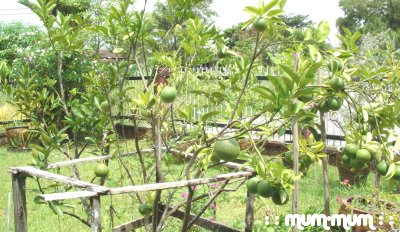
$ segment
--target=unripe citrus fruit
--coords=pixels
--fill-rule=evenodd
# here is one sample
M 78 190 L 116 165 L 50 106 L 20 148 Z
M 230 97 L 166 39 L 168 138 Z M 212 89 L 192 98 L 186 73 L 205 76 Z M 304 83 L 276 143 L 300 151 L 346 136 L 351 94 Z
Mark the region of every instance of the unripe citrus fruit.
M 106 177 L 109 173 L 109 169 L 107 165 L 103 164 L 100 164 L 96 165 L 96 166 L 94 170 L 94 174 L 98 177 Z
M 211 157 L 211 162 L 216 163 L 220 163 L 220 159 L 217 157 L 215 153 L 213 153 Z
M 289 196 L 287 192 L 283 189 L 278 189 L 280 190 L 275 191 L 272 196 L 272 201 L 277 205 L 282 205 L 286 204 L 289 200 Z
M 222 59 L 226 57 L 227 55 L 226 50 L 224 49 L 219 49 L 217 53 L 218 58 Z
M 302 164 L 303 162 L 306 167 L 307 167 L 314 163 L 316 159 L 315 156 L 312 155 L 312 156 L 306 154 L 302 154 L 304 155 L 300 156 L 300 161 Z
M 376 167 L 376 169 L 379 175 L 384 176 L 387 174 L 389 166 L 387 162 L 383 161 L 382 161 L 378 163 Z
M 395 168 L 395 172 L 393 176 L 393 180 L 394 179 L 398 181 L 400 181 L 400 165 L 396 165 Z
M 359 149 L 356 153 L 356 159 L 362 162 L 367 162 L 371 160 L 372 158 L 372 156 L 370 152 L 366 149 Z
M 261 180 L 257 177 L 252 177 L 254 178 L 249 179 L 246 184 L 246 185 L 248 192 L 253 193 L 251 194 L 256 194 L 257 192 L 257 188 L 258 182 Z
M 162 89 L 160 95 L 161 100 L 166 103 L 170 103 L 174 101 L 177 95 L 177 91 L 175 87 L 173 87 L 167 86 Z
M 261 196 L 265 198 L 271 197 L 276 190 L 277 192 L 277 189 L 270 181 L 266 180 L 260 180 L 262 181 L 258 182 L 257 189 L 257 193 Z
M 357 169 L 363 167 L 365 163 L 361 161 L 356 159 L 357 158 L 351 158 L 350 162 L 350 166 L 353 168 Z
M 236 159 L 239 155 L 240 151 L 240 146 L 236 139 L 232 138 L 230 139 L 219 140 L 215 143 L 214 148 L 214 152 L 215 156 L 221 160 L 227 161 L 231 161 Z
M 150 114 L 148 110 L 141 108 L 140 107 L 138 114 L 139 112 L 139 115 L 145 118 L 151 117 L 150 116 Z
M 292 164 L 293 164 L 293 151 L 288 151 L 285 153 L 285 157 L 284 158 L 287 163 Z
M 343 90 L 345 85 L 343 79 L 339 78 L 335 77 L 337 78 L 333 78 L 329 83 L 330 87 L 338 91 L 339 91 Z
M 327 105 L 328 109 L 333 110 L 331 111 L 336 111 L 340 109 L 343 103 L 343 100 L 339 98 L 331 98 L 327 101 Z
M 350 160 L 351 160 L 349 156 L 345 154 L 343 154 L 341 158 L 342 161 L 344 165 L 350 165 Z
M 350 158 L 355 157 L 356 152 L 359 150 L 359 146 L 355 144 L 351 144 L 350 143 L 346 144 L 343 150 L 344 154 L 349 155 Z
M 298 99 L 303 102 L 305 103 L 311 101 L 313 98 L 313 94 L 305 94 L 307 95 L 300 96 Z
M 321 113 L 325 113 L 329 111 L 328 104 L 327 106 L 327 101 L 325 100 L 321 102 L 320 102 L 318 106 L 318 108 Z
M 152 206 L 146 203 L 142 203 L 144 204 L 140 204 L 138 208 L 139 213 L 142 215 L 147 215 L 151 213 L 152 211 Z
M 253 29 L 259 32 L 262 32 L 266 30 L 268 26 L 268 20 L 264 18 L 260 17 L 258 17 L 253 23 Z

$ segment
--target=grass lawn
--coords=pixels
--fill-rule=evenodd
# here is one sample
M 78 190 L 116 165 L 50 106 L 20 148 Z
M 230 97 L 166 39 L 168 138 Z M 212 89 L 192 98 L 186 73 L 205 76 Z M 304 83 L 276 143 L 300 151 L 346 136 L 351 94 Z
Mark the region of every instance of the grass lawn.
M 27 199 L 29 231 L 39 232 L 58 231 L 89 231 L 89 229 L 77 220 L 67 215 L 59 218 L 47 205 L 38 205 L 33 202 L 34 197 L 38 195 L 37 182 L 30 177 L 27 181 Z M 235 192 L 226 192 L 217 198 L 216 220 L 228 225 L 242 229 L 244 228 L 244 221 L 246 192 L 244 184 Z M 118 225 L 133 219 L 141 218 L 137 210 L 138 204 L 136 196 L 132 194 L 102 197 L 102 211 L 104 231 L 111 231 L 112 226 L 110 214 L 111 202 L 115 210 L 113 220 L 114 225 Z M 6 231 L 8 193 L 11 193 L 11 177 L 8 171 L 8 167 L 28 165 L 31 159 L 30 153 L 9 152 L 2 146 L 0 152 L 0 182 L 3 190 L 0 196 L 0 231 Z M 311 166 L 307 176 L 300 181 L 300 197 L 299 202 L 300 212 L 304 213 L 310 209 L 322 209 L 323 203 L 322 168 L 316 164 Z M 367 186 L 347 188 L 340 186 L 336 167 L 329 167 L 331 198 L 331 205 L 332 213 L 337 213 L 340 205 L 337 199 L 353 195 L 370 195 L 372 191 L 373 174 L 369 175 Z M 273 205 L 272 200 L 256 197 L 256 222 L 262 224 L 266 215 L 272 217 L 291 213 L 291 204 L 280 206 Z M 113 159 L 110 163 L 110 175 L 106 185 L 110 187 L 130 184 L 125 177 L 119 171 L 120 163 Z M 129 167 L 135 180 L 139 183 L 141 174 L 138 165 L 137 157 L 124 158 L 124 163 Z M 173 181 L 182 168 L 182 164 L 176 164 L 172 163 L 164 168 L 167 181 Z M 93 168 L 95 164 L 81 164 L 79 170 L 84 180 L 89 181 L 93 178 Z M 81 215 L 85 214 L 74 199 L 67 202 L 77 207 L 73 209 L 65 208 L 62 209 Z M 46 188 L 46 192 L 51 193 L 54 187 L 61 191 L 64 186 L 49 186 L 54 183 L 41 181 L 42 186 Z M 206 171 L 206 176 L 211 176 L 228 170 L 216 169 Z M 175 220 L 171 220 L 167 231 L 173 231 L 179 223 Z M 176 195 L 174 202 L 185 200 L 180 195 L 187 189 L 180 189 Z M 70 175 L 71 171 L 67 168 L 61 168 L 61 174 Z M 203 186 L 197 191 L 207 191 L 211 186 Z M 205 216 L 210 218 L 215 211 L 210 209 Z M 61 160 L 65 157 L 54 155 L 53 160 Z M 151 167 L 152 163 L 149 158 L 146 163 Z M 11 227 L 13 231 L 12 212 L 11 214 Z

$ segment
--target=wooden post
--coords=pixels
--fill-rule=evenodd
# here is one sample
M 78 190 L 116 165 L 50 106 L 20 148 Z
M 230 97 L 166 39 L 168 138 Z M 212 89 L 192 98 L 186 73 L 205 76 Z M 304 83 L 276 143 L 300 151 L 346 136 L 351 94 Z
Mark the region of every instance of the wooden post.
M 10 193 L 8 193 L 8 199 L 7 214 L 7 230 L 5 231 L 10 232 L 11 230 L 10 222 L 11 220 L 11 216 L 10 218 L 11 212 L 11 200 L 12 194 Z
M 100 196 L 95 196 L 90 198 L 90 207 L 91 205 L 90 219 L 91 231 L 94 232 L 100 232 L 102 231 L 101 222 L 101 209 Z
M 324 213 L 326 216 L 330 216 L 330 197 L 329 186 L 328 161 L 329 157 L 324 157 L 322 158 L 323 176 L 324 198 Z M 320 116 L 321 134 L 321 141 L 325 144 L 324 153 L 327 154 L 327 150 L 326 145 L 327 145 L 326 138 L 326 125 L 324 117 L 324 113 L 320 112 Z M 322 79 L 319 70 L 318 77 L 318 83 L 322 85 Z
M 324 213 L 326 216 L 330 216 L 330 197 L 329 186 L 328 161 L 328 157 L 323 157 L 322 159 L 323 175 L 324 195 Z M 325 126 L 324 113 L 320 112 L 320 116 L 321 134 L 321 141 L 325 143 L 324 153 L 326 153 L 326 135 Z
M 296 116 L 293 116 L 292 121 L 292 125 L 293 145 L 293 169 L 297 177 L 298 174 L 299 176 L 299 135 L 298 120 Z M 294 182 L 294 186 L 292 198 L 292 213 L 293 215 L 298 214 L 298 200 L 299 186 L 299 182 L 300 181 L 296 180 Z M 297 232 L 297 228 L 296 225 L 292 227 L 292 232 Z
M 298 174 L 299 176 L 299 132 L 298 117 L 293 115 L 292 120 L 292 125 L 293 147 L 293 169 L 297 177 Z M 299 186 L 299 182 L 300 181 L 296 180 L 294 182 L 294 186 L 292 198 L 292 213 L 293 215 L 298 214 L 298 202 Z M 297 74 L 299 59 L 299 54 L 294 52 L 293 57 L 294 70 Z M 292 230 L 293 232 L 297 232 L 297 227 L 293 225 Z
M 247 200 L 246 209 L 245 224 L 246 222 L 245 228 L 245 232 L 252 232 L 253 223 L 254 217 L 254 201 L 255 197 L 254 194 L 253 194 L 248 191 L 247 192 Z
M 14 221 L 15 231 L 18 232 L 27 232 L 27 218 L 26 197 L 26 176 L 23 175 L 19 173 L 12 173 L 12 186 L 13 192 L 14 214 Z

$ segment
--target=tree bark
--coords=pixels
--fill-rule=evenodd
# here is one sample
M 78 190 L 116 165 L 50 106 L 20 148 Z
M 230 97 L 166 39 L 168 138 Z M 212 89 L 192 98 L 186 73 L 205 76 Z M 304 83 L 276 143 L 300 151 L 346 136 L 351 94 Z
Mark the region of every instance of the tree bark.
M 26 177 L 23 175 L 19 173 L 14 174 L 13 172 L 12 177 L 13 201 L 14 203 L 14 221 L 15 231 L 18 232 L 26 232 L 28 231 L 27 226 L 27 218 L 26 197 Z
M 247 192 L 247 198 L 246 209 L 245 224 L 246 222 L 245 228 L 245 232 L 252 232 L 253 223 L 254 219 L 254 201 L 255 197 L 253 193 Z

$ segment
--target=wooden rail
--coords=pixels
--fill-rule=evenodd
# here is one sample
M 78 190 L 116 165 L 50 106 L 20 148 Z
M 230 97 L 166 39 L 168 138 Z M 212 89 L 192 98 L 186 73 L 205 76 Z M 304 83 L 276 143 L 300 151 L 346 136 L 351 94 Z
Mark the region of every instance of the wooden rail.
M 0 125 L 5 125 L 12 124 L 16 122 L 21 122 L 25 123 L 30 122 L 32 121 L 29 119 L 24 119 L 22 120 L 18 120 L 4 121 L 0 121 Z
M 70 166 L 83 163 L 88 163 L 98 161 L 110 160 L 111 159 L 115 157 L 112 155 L 108 155 L 106 156 L 101 156 L 95 157 L 83 158 L 66 161 L 59 162 L 50 164 L 48 166 L 49 169 L 52 169 L 62 167 Z M 125 157 L 135 155 L 138 153 L 136 152 L 128 152 L 130 153 L 122 154 L 121 153 L 120 157 Z M 153 149 L 146 149 L 141 151 L 143 153 L 148 153 L 153 152 Z
M 174 188 L 178 188 L 190 186 L 201 185 L 224 180 L 243 178 L 247 178 L 254 175 L 252 172 L 237 172 L 235 173 L 223 174 L 208 178 L 201 178 L 197 179 L 187 180 L 172 182 L 159 183 L 142 185 L 136 186 L 128 186 L 113 188 L 111 188 L 108 194 L 114 195 L 119 194 L 125 193 L 140 192 L 145 192 L 149 191 L 162 190 Z
M 10 172 L 16 174 L 22 174 L 28 176 L 36 177 L 54 181 L 60 183 L 79 188 L 82 188 L 86 190 L 101 193 L 107 192 L 109 189 L 105 187 L 72 178 L 57 174 L 41 170 L 35 168 L 30 166 L 25 166 L 27 167 L 14 167 L 10 169 Z
M 240 230 L 227 226 L 218 222 L 203 218 L 198 218 L 194 223 L 194 225 L 198 226 L 205 229 L 212 231 L 225 232 L 240 232 Z M 122 225 L 117 226 L 113 228 L 113 232 L 124 232 L 133 231 L 140 228 L 144 226 L 145 218 L 140 218 L 124 224 Z M 176 211 L 170 215 L 180 220 L 184 219 L 185 212 L 184 212 L 180 210 L 174 210 Z M 166 210 L 170 211 L 174 209 L 171 207 L 166 207 L 165 205 L 161 204 L 159 206 L 159 210 L 162 212 Z M 189 220 L 193 220 L 196 216 L 192 214 L 189 215 Z M 151 216 L 150 215 L 149 220 L 151 220 Z

